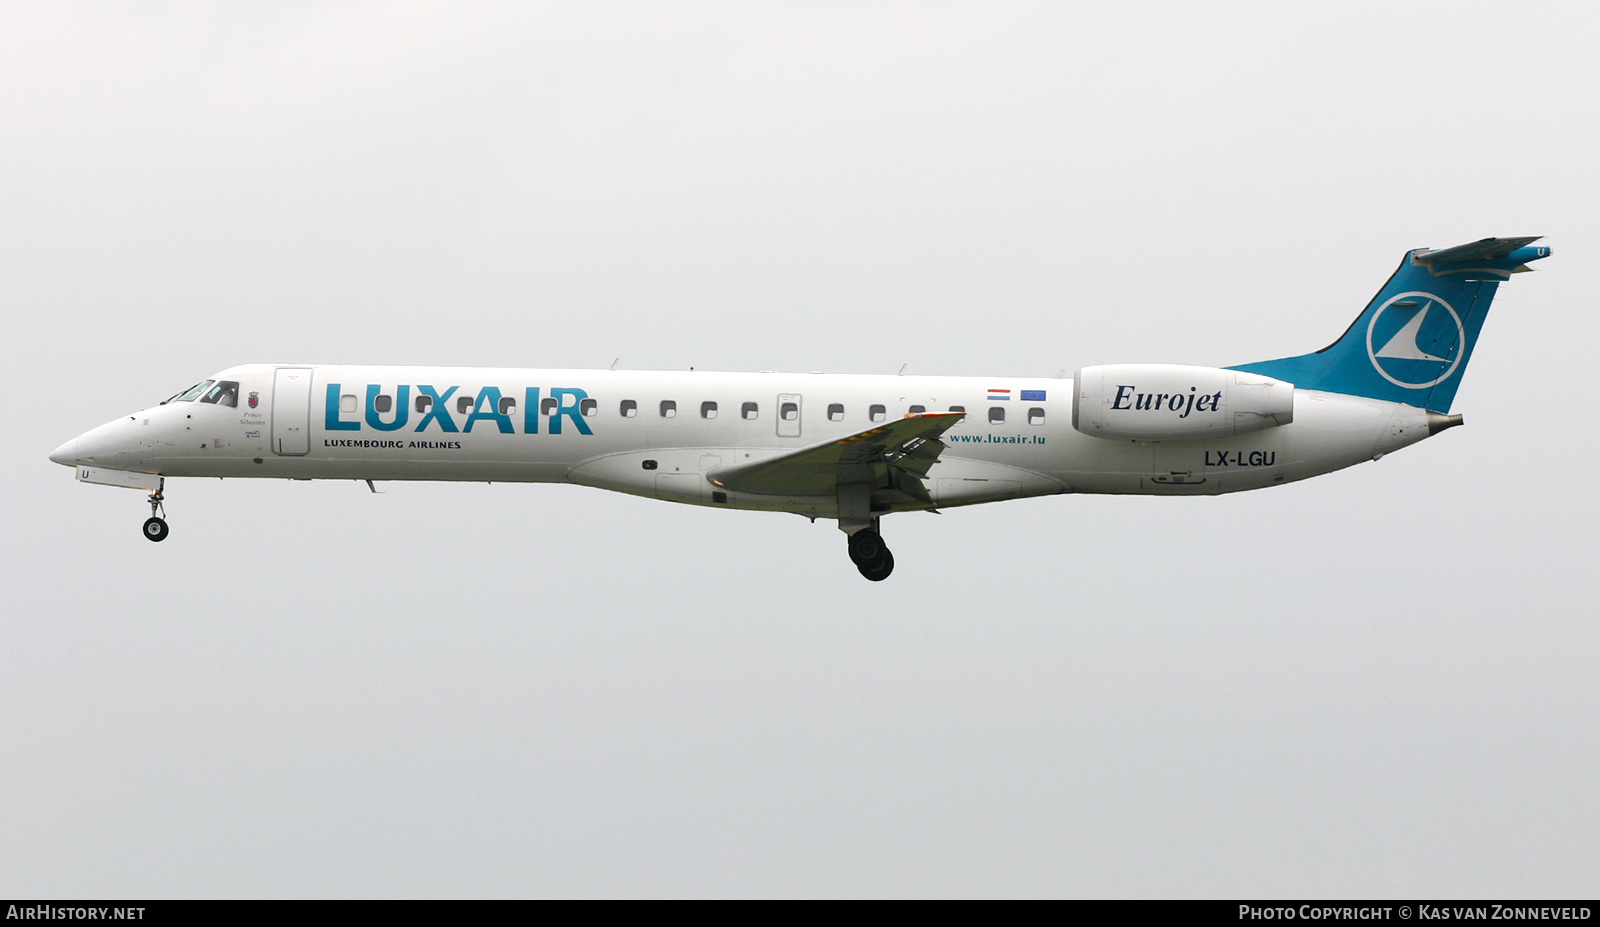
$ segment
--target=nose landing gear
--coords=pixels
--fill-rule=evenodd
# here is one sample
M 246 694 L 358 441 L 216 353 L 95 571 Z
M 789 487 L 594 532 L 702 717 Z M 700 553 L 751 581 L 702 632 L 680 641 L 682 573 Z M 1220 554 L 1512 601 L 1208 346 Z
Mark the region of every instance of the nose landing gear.
M 145 537 L 154 542 L 165 540 L 169 533 L 169 528 L 163 517 L 165 513 L 164 506 L 163 482 L 163 488 L 159 488 L 150 494 L 149 501 L 152 515 L 143 523 L 143 533 Z
M 859 571 L 866 579 L 876 582 L 886 579 L 893 572 L 894 562 L 892 554 L 884 543 L 877 529 L 877 519 L 873 519 L 873 527 L 860 530 L 849 536 L 848 549 L 851 560 L 855 563 Z

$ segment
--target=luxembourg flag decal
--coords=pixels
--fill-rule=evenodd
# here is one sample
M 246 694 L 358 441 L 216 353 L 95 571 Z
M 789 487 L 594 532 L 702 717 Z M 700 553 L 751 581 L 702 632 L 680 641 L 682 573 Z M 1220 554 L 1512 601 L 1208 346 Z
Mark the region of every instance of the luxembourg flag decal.
M 1011 390 L 1007 389 L 1000 389 L 990 388 L 988 391 L 988 399 L 991 401 L 1002 401 L 1011 399 Z

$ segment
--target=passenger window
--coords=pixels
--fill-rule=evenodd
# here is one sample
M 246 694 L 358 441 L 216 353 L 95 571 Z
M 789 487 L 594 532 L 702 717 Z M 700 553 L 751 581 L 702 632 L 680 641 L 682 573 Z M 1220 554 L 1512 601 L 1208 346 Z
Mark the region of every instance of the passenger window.
M 1006 410 L 1002 407 L 991 407 L 988 414 L 988 419 L 990 424 L 1000 424 L 1004 423 L 1006 416 Z
M 1039 407 L 1029 408 L 1028 417 L 1028 424 L 1036 426 L 1044 424 L 1045 420 L 1045 410 Z
M 948 407 L 950 412 L 960 413 L 964 413 L 966 410 L 964 405 L 952 405 Z
M 701 414 L 703 419 L 713 419 L 717 417 L 718 407 L 716 402 L 708 401 L 702 403 L 701 408 Z
M 357 397 L 353 394 L 345 394 L 340 397 L 340 409 L 343 414 L 352 414 L 356 412 L 357 406 Z
M 210 403 L 228 407 L 236 407 L 239 385 L 237 381 L 219 381 L 199 400 L 204 403 Z
M 499 403 L 498 408 L 499 413 L 503 415 L 508 415 L 514 413 L 516 406 L 516 400 L 511 397 L 502 397 Z
M 637 416 L 637 401 L 631 400 L 623 400 L 620 404 L 619 410 L 622 417 L 627 418 L 631 418 Z
M 467 414 L 472 410 L 474 403 L 474 397 L 469 395 L 459 397 L 456 404 L 457 412 L 461 414 Z
M 558 406 L 558 399 L 554 397 L 548 397 L 541 400 L 540 407 L 541 414 L 545 416 L 550 416 L 556 413 Z
M 381 414 L 386 414 L 390 412 L 393 406 L 393 398 L 387 395 L 381 394 L 373 398 L 373 406 L 375 411 Z
M 798 417 L 798 404 L 791 402 L 783 402 L 780 407 L 780 416 L 783 421 L 795 421 Z
M 830 421 L 835 422 L 839 422 L 843 421 L 845 414 L 843 405 L 838 403 L 833 403 L 828 406 L 827 414 Z
M 908 414 L 913 415 L 918 415 L 926 413 L 926 407 L 919 404 L 915 404 L 908 407 Z
M 742 417 L 746 420 L 756 420 L 758 417 L 758 404 L 754 402 L 745 402 L 742 406 L 741 411 Z
M 417 413 L 426 413 L 431 407 L 433 401 L 431 396 L 419 395 L 414 402 L 414 406 Z
M 592 417 L 597 414 L 598 405 L 598 401 L 593 399 L 584 399 L 579 402 L 580 413 L 585 417 Z
M 879 404 L 874 404 L 869 407 L 869 418 L 871 422 L 878 423 L 883 422 L 886 418 L 886 406 Z
M 665 400 L 660 403 L 660 415 L 664 418 L 674 418 L 676 414 L 676 402 L 672 400 Z

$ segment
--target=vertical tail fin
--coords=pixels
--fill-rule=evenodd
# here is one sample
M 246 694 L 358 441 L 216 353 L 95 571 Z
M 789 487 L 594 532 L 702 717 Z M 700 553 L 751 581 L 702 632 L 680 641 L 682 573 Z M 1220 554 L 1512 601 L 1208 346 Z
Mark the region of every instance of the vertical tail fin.
M 1409 252 L 1396 271 L 1341 338 L 1328 347 L 1310 354 L 1231 367 L 1288 381 L 1300 388 L 1342 393 L 1404 403 L 1436 412 L 1448 412 L 1499 283 L 1550 253 L 1549 247 L 1529 247 L 1537 237 L 1494 238 L 1436 251 L 1421 249 Z

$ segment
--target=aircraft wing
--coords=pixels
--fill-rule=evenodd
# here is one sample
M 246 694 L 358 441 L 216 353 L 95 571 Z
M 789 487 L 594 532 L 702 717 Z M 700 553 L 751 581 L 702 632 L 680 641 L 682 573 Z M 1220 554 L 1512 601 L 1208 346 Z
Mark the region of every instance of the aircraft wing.
M 946 445 L 938 437 L 966 416 L 961 411 L 916 414 L 849 436 L 750 463 L 728 466 L 709 473 L 712 484 L 738 492 L 787 495 L 833 495 L 841 483 L 869 482 L 881 490 L 896 491 L 916 501 L 931 504 L 931 498 L 922 482 Z

